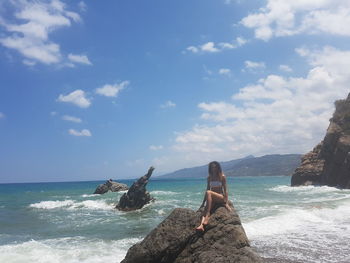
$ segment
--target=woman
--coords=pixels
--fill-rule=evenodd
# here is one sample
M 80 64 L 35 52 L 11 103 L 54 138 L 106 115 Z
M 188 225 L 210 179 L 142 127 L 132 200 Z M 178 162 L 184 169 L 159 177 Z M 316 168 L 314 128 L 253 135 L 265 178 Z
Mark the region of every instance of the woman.
M 204 226 L 208 224 L 211 208 L 216 204 L 224 204 L 228 210 L 232 210 L 228 205 L 228 193 L 227 189 L 226 178 L 222 171 L 221 167 L 219 163 L 214 161 L 208 164 L 208 169 L 207 188 L 201 207 L 203 207 L 206 201 L 206 204 L 200 225 L 195 229 L 199 231 L 204 231 Z

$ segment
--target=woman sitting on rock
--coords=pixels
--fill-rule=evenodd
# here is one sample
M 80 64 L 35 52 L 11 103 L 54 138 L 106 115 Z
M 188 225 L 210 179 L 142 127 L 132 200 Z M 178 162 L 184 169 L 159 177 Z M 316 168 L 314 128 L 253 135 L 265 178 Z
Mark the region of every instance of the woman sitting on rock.
M 227 189 L 226 178 L 222 171 L 221 167 L 219 163 L 215 161 L 209 163 L 208 168 L 207 188 L 201 207 L 203 207 L 206 201 L 206 204 L 201 221 L 200 225 L 195 229 L 199 231 L 204 231 L 204 226 L 208 224 L 209 219 L 211 210 L 213 206 L 218 205 L 225 205 L 228 210 L 232 210 L 228 205 L 228 193 Z

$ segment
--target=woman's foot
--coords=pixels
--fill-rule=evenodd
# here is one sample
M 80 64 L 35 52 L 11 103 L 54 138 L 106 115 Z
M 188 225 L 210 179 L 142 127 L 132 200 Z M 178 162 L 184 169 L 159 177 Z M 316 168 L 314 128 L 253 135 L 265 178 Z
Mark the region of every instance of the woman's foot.
M 225 206 L 228 211 L 232 211 L 231 207 L 227 204 Z
M 202 224 L 205 225 L 207 225 L 209 221 L 209 216 L 205 216 Z
M 204 232 L 204 227 L 202 223 L 201 225 L 196 228 L 196 231 Z

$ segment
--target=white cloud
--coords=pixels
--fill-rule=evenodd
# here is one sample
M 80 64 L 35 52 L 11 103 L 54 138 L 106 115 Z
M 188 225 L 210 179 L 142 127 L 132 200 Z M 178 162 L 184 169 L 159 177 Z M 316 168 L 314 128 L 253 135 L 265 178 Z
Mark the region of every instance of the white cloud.
M 151 150 L 156 151 L 164 149 L 163 148 L 163 146 L 161 145 L 158 146 L 152 145 L 148 148 Z
M 226 4 L 230 4 L 235 3 L 240 4 L 245 1 L 247 0 L 224 0 L 225 5 Z
M 256 38 L 262 39 L 266 41 L 273 37 L 289 36 L 303 33 L 310 34 L 326 33 L 344 36 L 350 36 L 350 27 L 348 26 L 350 23 L 350 2 L 347 0 L 302 0 L 292 1 L 268 0 L 266 6 L 260 8 L 258 12 L 250 14 L 241 20 L 241 23 L 246 27 L 254 29 Z
M 218 52 L 219 50 L 220 49 L 216 48 L 214 42 L 208 42 L 204 44 L 199 48 L 203 51 L 206 52 Z
M 234 41 L 230 43 L 226 42 L 215 43 L 211 41 L 198 46 L 190 46 L 185 49 L 193 53 L 200 53 L 198 52 L 205 53 L 215 53 L 220 52 L 225 50 L 234 49 L 244 45 L 249 41 L 241 37 L 237 37 Z
M 198 48 L 194 46 L 189 46 L 189 48 L 188 46 L 186 50 L 190 51 L 194 53 L 198 53 L 199 52 L 199 48 Z
M 118 93 L 129 85 L 129 81 L 124 81 L 118 84 L 107 84 L 100 88 L 97 88 L 95 92 L 100 95 L 102 95 L 108 97 L 117 97 Z
M 83 90 L 77 89 L 79 90 L 76 90 L 67 95 L 59 95 L 58 100 L 58 101 L 63 102 L 71 103 L 82 108 L 88 108 L 91 104 L 90 100 L 87 98 L 86 97 L 85 93 Z
M 87 10 L 87 6 L 85 2 L 84 1 L 80 1 L 78 4 L 79 9 L 83 12 L 85 12 Z
M 74 129 L 69 129 L 69 131 L 68 131 L 70 135 L 77 136 L 83 136 L 90 137 L 92 136 L 91 132 L 87 129 L 83 129 L 80 131 L 78 131 Z
M 264 62 L 256 62 L 247 60 L 247 61 L 244 62 L 245 66 L 245 70 L 246 69 L 250 71 L 262 70 L 266 67 Z M 245 71 L 244 69 L 243 71 Z
M 225 42 L 222 42 L 218 44 L 221 49 L 220 50 L 220 51 L 226 49 L 232 49 L 236 47 L 236 46 L 233 45 L 233 44 Z M 216 50 L 219 51 L 219 49 Z
M 279 68 L 281 71 L 288 72 L 292 72 L 293 70 L 287 65 L 280 65 Z
M 248 44 L 248 40 L 247 40 L 242 37 L 237 37 L 236 40 L 237 46 L 242 46 L 246 44 L 247 42 Z
M 201 110 L 205 112 L 201 115 L 201 119 L 218 121 L 219 122 L 237 118 L 243 118 L 244 114 L 240 111 L 241 110 L 232 104 L 224 102 L 214 102 L 212 103 L 199 103 L 198 106 Z M 211 114 L 214 112 L 216 114 Z
M 230 75 L 231 71 L 231 70 L 226 68 L 223 68 L 219 69 L 219 74 L 224 75 Z
M 65 115 L 61 117 L 63 118 L 61 119 L 68 121 L 77 123 L 81 123 L 82 121 L 81 119 L 73 116 Z
M 306 77 L 285 77 L 277 75 L 270 75 L 242 88 L 232 96 L 233 101 L 229 102 L 222 101 L 216 102 L 201 103 L 197 106 L 203 111 L 201 118 L 208 124 L 198 125 L 187 131 L 178 132 L 173 147 L 186 161 L 192 164 L 202 164 L 213 159 L 226 160 L 242 157 L 249 154 L 258 155 L 277 153 L 304 153 L 310 150 L 320 141 L 324 135 L 334 108 L 334 101 L 345 98 L 349 92 L 350 72 L 350 51 L 343 51 L 330 47 L 326 47 L 321 50 L 298 49 L 298 52 L 305 56 L 311 67 Z
M 162 108 L 169 108 L 176 107 L 176 104 L 175 103 L 171 101 L 168 101 L 163 104 L 159 106 Z
M 32 66 L 36 61 L 45 64 L 56 64 L 62 62 L 62 56 L 59 44 L 55 43 L 49 39 L 49 34 L 60 28 L 71 26 L 71 22 L 77 22 L 81 21 L 79 14 L 69 11 L 64 3 L 59 0 L 45 1 L 12 0 L 13 7 L 7 11 L 8 13 L 14 11 L 13 15 L 16 21 L 17 22 L 8 23 L 4 18 L 3 14 L 0 14 L 1 25 L 6 29 L 7 33 L 0 37 L 0 44 L 8 48 L 18 51 L 21 55 L 25 57 L 24 64 Z
M 28 66 L 32 66 L 36 65 L 36 62 L 31 60 L 24 59 L 22 62 L 24 64 Z
M 0 113 L 0 119 L 1 119 L 5 118 L 5 114 L 1 112 Z
M 68 58 L 71 62 L 82 64 L 88 65 L 92 65 L 92 64 L 86 55 L 78 55 L 70 54 L 69 53 Z

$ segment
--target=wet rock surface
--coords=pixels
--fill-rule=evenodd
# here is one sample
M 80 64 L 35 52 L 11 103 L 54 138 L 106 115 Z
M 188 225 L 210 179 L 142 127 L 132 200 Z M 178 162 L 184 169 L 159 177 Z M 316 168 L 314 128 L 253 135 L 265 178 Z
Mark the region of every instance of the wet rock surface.
M 202 213 L 201 209 L 196 212 L 190 209 L 180 208 L 174 209 L 170 215 L 146 236 L 143 241 L 131 247 L 122 263 L 164 263 L 162 262 L 175 263 L 228 263 L 239 262 L 243 263 L 258 262 L 262 262 L 261 257 L 254 252 L 250 245 L 238 215 L 231 204 L 232 211 L 228 211 L 225 207 L 218 207 L 210 217 L 209 222 L 204 232 L 196 232 L 195 227 L 199 225 Z
M 302 157 L 301 165 L 297 168 L 292 176 L 291 183 L 292 186 L 305 185 L 324 185 L 333 186 L 341 188 L 350 188 L 350 93 L 347 98 L 348 99 L 336 101 L 336 109 L 333 116 L 330 120 L 330 124 L 327 130 L 324 140 L 316 146 L 313 150 Z

